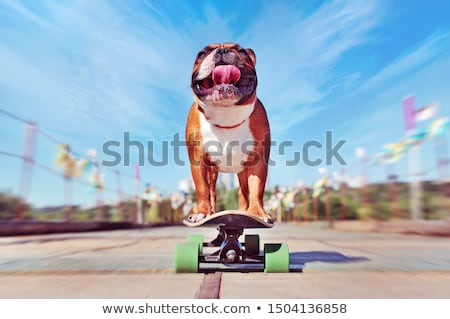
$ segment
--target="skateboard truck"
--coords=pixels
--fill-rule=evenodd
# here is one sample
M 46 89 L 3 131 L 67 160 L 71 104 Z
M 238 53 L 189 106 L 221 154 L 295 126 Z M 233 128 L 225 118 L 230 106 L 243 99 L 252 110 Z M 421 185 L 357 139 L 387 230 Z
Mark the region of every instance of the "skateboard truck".
M 223 263 L 237 263 L 242 262 L 245 257 L 245 250 L 243 249 L 243 245 L 239 242 L 239 238 L 243 233 L 243 228 L 229 228 L 222 226 L 217 227 L 219 233 L 217 237 L 212 241 L 205 246 L 210 247 L 221 247 L 218 251 L 210 255 L 210 257 L 217 256 L 219 260 L 214 260 L 215 258 L 206 258 L 205 261 L 210 260 L 215 261 L 219 261 Z
M 245 241 L 240 243 L 239 239 L 243 234 L 245 228 L 270 228 L 274 224 L 268 224 L 249 215 L 238 211 L 224 211 L 213 215 L 200 223 L 187 225 L 191 227 L 206 226 L 216 226 L 218 233 L 217 238 L 207 243 L 203 243 L 203 235 L 189 235 L 187 243 L 181 243 L 177 244 L 175 252 L 175 272 L 204 272 L 227 271 L 236 271 L 247 272 L 254 271 L 277 272 L 289 272 L 289 251 L 287 245 L 283 244 L 264 244 L 264 251 L 260 251 L 260 240 L 258 235 L 245 235 Z M 212 249 L 218 247 L 218 249 L 211 251 Z
M 220 260 L 226 263 L 231 263 L 239 261 L 242 254 L 242 246 L 238 239 L 241 234 L 243 233 L 243 229 L 232 230 L 230 229 L 222 229 L 222 227 L 219 227 L 219 232 L 225 234 L 224 239 L 220 246 Z

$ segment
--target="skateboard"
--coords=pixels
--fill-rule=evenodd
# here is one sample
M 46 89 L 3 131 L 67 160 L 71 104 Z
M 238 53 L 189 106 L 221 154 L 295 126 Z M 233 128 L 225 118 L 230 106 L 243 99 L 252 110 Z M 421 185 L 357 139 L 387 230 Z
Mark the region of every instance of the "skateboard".
M 264 244 L 264 249 L 260 252 L 260 240 L 259 235 L 251 234 L 245 234 L 243 243 L 239 239 L 245 229 L 272 228 L 274 224 L 263 220 L 257 217 L 249 215 L 243 211 L 231 210 L 226 210 L 209 215 L 200 221 L 195 223 L 185 220 L 182 222 L 189 227 L 213 227 L 218 229 L 218 235 L 214 240 L 204 243 L 203 235 L 195 234 L 189 235 L 187 242 L 176 244 L 174 262 L 175 272 L 179 273 L 186 272 L 201 272 L 230 271 L 251 272 L 255 271 L 274 272 L 289 272 L 289 251 L 287 245 L 278 243 L 272 244 Z

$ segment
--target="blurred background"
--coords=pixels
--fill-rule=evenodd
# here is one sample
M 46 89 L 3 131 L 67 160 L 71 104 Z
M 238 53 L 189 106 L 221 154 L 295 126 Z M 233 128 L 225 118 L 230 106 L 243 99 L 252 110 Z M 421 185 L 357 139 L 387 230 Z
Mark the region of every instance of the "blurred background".
M 226 1 L 115 2 L 105 1 L 21 1 L 7 0 L 0 3 L 0 222 L 7 224 L 10 234 L 22 222 L 77 223 L 100 222 L 118 226 L 179 223 L 195 206 L 196 201 L 185 149 L 179 149 L 179 161 L 171 143 L 177 134 L 183 138 L 186 118 L 192 99 L 189 83 L 193 61 L 198 51 L 209 43 L 236 42 L 255 51 L 257 56 L 258 94 L 266 107 L 275 143 L 292 142 L 292 146 L 282 151 L 274 145 L 265 198 L 266 209 L 278 221 L 329 221 L 344 220 L 447 219 L 450 211 L 450 180 L 448 139 L 450 131 L 450 77 L 450 27 L 447 14 L 450 5 L 440 1 L 410 1 L 406 3 L 391 1 L 288 1 L 278 2 Z M 237 209 L 237 182 L 234 176 L 223 174 L 218 182 L 218 209 Z M 105 149 L 105 143 L 116 141 L 114 150 L 121 158 L 117 165 L 103 165 L 114 159 Z M 318 141 L 323 148 L 311 148 L 307 159 L 318 162 L 308 166 L 303 146 L 310 141 Z M 338 152 L 343 162 L 326 152 L 341 142 Z M 125 131 L 134 143 L 126 148 Z M 326 139 L 327 131 L 332 132 L 332 140 Z

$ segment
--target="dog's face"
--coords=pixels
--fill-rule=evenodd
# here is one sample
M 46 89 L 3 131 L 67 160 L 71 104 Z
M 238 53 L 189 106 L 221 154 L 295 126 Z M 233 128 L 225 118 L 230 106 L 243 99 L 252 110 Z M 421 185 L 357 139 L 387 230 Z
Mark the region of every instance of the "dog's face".
M 213 44 L 206 47 L 198 53 L 194 65 L 191 84 L 195 99 L 200 105 L 207 106 L 220 106 L 243 105 L 249 104 L 255 102 L 256 96 L 257 78 L 255 68 L 256 58 L 253 50 L 243 48 L 237 44 L 230 43 L 224 44 Z

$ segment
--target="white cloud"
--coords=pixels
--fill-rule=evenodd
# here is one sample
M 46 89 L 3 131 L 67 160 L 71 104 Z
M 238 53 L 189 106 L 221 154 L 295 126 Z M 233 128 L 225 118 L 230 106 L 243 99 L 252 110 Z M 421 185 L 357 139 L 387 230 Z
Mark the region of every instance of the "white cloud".
M 352 99 L 358 101 L 358 106 L 367 109 L 363 117 L 359 118 L 357 122 L 353 121 L 349 135 L 358 137 L 359 143 L 365 145 L 385 139 L 384 143 L 393 142 L 396 138 L 400 138 L 404 132 L 403 125 L 403 116 L 401 104 L 401 99 L 405 96 L 413 93 L 416 97 L 416 107 L 435 101 L 442 101 L 443 106 L 448 103 L 450 96 L 446 87 L 448 83 L 444 80 L 450 70 L 450 33 L 436 33 L 423 41 L 420 45 L 405 52 L 371 78 L 370 78 L 353 94 Z M 379 130 L 383 127 L 389 127 L 389 130 Z
M 19 1 L 11 0 L 4 0 L 1 4 L 11 9 L 19 14 L 24 18 L 29 20 L 38 25 L 41 27 L 49 28 L 54 30 L 55 26 L 50 23 L 47 20 L 36 14 L 30 10 L 21 3 Z
M 430 65 L 433 60 L 441 56 L 449 47 L 445 44 L 450 42 L 450 32 L 437 32 L 426 38 L 415 48 L 410 48 L 405 52 L 400 55 L 389 64 L 368 80 L 360 89 L 362 91 L 369 89 L 375 89 L 379 86 L 387 85 L 386 82 L 398 80 L 399 78 L 408 76 L 413 72 L 417 74 L 418 70 L 423 66 Z
M 12 94 L 28 97 L 29 106 L 24 106 L 24 113 L 58 131 L 72 132 L 82 127 L 86 134 L 98 133 L 104 137 L 121 130 L 130 130 L 148 135 L 152 128 L 160 132 L 165 130 L 172 131 L 179 128 L 169 121 L 173 115 L 178 116 L 179 112 L 173 110 L 187 109 L 190 102 L 189 78 L 193 55 L 185 52 L 195 52 L 189 39 L 176 29 L 167 29 L 155 19 L 123 7 L 117 7 L 108 2 L 97 1 L 93 3 L 86 2 L 70 3 L 49 2 L 50 17 L 46 20 L 14 2 L 10 6 L 18 16 L 30 19 L 36 29 L 30 34 L 14 29 L 16 40 L 5 36 L 0 53 L 4 67 L 14 76 L 2 76 L 0 80 L 12 90 Z M 185 105 L 169 105 L 175 101 L 186 97 Z M 52 118 L 52 114 L 57 115 L 58 121 Z
M 304 16 L 300 8 L 293 4 L 279 3 L 275 5 L 267 5 L 255 24 L 250 26 L 246 33 L 242 37 L 242 42 L 249 43 L 255 50 L 262 61 L 257 67 L 259 71 L 260 89 L 264 96 L 268 108 L 276 114 L 273 126 L 275 131 L 283 131 L 325 109 L 319 104 L 336 85 L 334 67 L 345 53 L 362 44 L 368 40 L 368 34 L 376 24 L 381 16 L 375 1 L 354 2 L 342 1 L 334 1 L 325 4 L 308 16 Z M 356 76 L 339 74 L 340 78 L 350 81 Z

